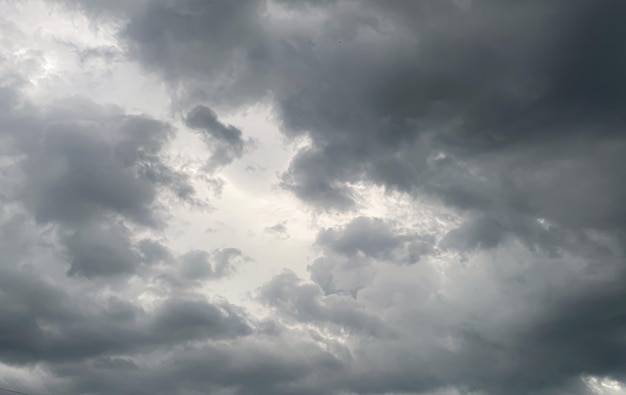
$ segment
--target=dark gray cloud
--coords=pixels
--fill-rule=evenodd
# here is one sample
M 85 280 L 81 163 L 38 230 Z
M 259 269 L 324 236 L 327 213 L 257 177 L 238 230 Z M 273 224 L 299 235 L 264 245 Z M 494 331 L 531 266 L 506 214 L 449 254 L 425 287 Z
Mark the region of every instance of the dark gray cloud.
M 18 89 L 25 82 L 15 73 L 4 77 L 9 82 L 0 92 L 0 132 L 14 161 L 7 168 L 6 201 L 24 203 L 24 216 L 3 213 L 11 243 L 2 244 L 10 261 L 3 283 L 0 354 L 6 363 L 43 363 L 57 377 L 66 379 L 66 393 L 366 394 L 425 393 L 447 388 L 493 394 L 591 394 L 580 378 L 586 375 L 626 380 L 623 311 L 626 178 L 626 141 L 622 111 L 626 97 L 625 4 L 617 0 L 575 1 L 237 1 L 164 0 L 148 2 L 58 1 L 68 7 L 79 7 L 95 18 L 117 18 L 122 28 L 118 36 L 127 56 L 167 82 L 175 107 L 185 110 L 187 126 L 199 131 L 213 153 L 206 165 L 212 171 L 241 157 L 248 143 L 241 131 L 220 121 L 215 113 L 267 100 L 287 138 L 308 138 L 310 145 L 299 150 L 279 178 L 279 185 L 315 208 L 331 212 L 357 210 L 357 184 L 375 185 L 424 201 L 441 202 L 460 216 L 460 225 L 442 235 L 401 228 L 393 220 L 359 217 L 319 233 L 316 244 L 322 254 L 308 265 L 312 284 L 289 272 L 276 276 L 260 289 L 260 300 L 272 308 L 276 331 L 259 331 L 233 306 L 184 299 L 176 293 L 227 273 L 239 250 L 193 251 L 178 257 L 151 241 L 133 242 L 123 229 L 161 226 L 155 203 L 164 187 L 185 200 L 194 193 L 184 176 L 164 164 L 160 154 L 172 131 L 164 123 L 79 99 L 45 111 L 21 100 Z M 164 265 L 171 280 L 163 303 L 150 312 L 124 299 L 75 301 L 75 281 L 141 272 L 143 262 L 157 273 Z M 61 232 L 69 291 L 51 285 L 59 279 L 27 275 L 27 262 L 45 241 L 38 228 L 49 226 Z
M 69 392 L 103 394 L 114 392 L 125 394 L 130 393 L 146 394 L 159 393 L 187 393 L 206 392 L 243 395 L 254 394 L 279 394 L 312 395 L 321 390 L 334 391 L 329 387 L 316 385 L 321 381 L 339 381 L 339 375 L 345 368 L 331 353 L 321 350 L 314 344 L 295 339 L 284 339 L 278 340 L 261 336 L 255 339 L 247 338 L 243 341 L 234 342 L 224 342 L 195 349 L 179 349 L 169 354 L 166 362 L 148 363 L 135 363 L 138 368 L 125 368 L 133 363 L 117 360 L 113 363 L 100 360 L 87 364 L 71 364 L 57 365 L 55 372 L 58 376 L 69 379 L 70 383 L 64 389 Z
M 104 301 L 84 294 L 79 298 L 32 273 L 2 268 L 2 291 L 3 320 L 0 325 L 2 357 L 4 363 L 33 364 L 43 362 L 74 360 L 119 353 L 149 352 L 163 346 L 180 344 L 208 339 L 247 335 L 250 331 L 249 326 L 237 310 L 228 305 L 211 304 L 204 300 L 189 300 L 172 298 L 150 312 L 127 300 L 112 297 Z
M 513 4 L 478 1 L 469 6 L 453 2 L 399 2 L 358 4 L 349 1 L 289 7 L 294 17 L 309 22 L 298 25 L 275 23 L 266 13 L 266 2 L 241 2 L 226 7 L 190 1 L 175 3 L 156 2 L 131 17 L 124 37 L 136 58 L 177 86 L 188 96 L 233 106 L 271 94 L 287 135 L 308 135 L 314 145 L 298 153 L 282 178 L 282 185 L 304 200 L 326 209 L 351 207 L 355 200 L 348 182 L 367 181 L 404 191 L 423 191 L 459 208 L 518 213 L 544 217 L 566 226 L 613 227 L 622 201 L 620 158 L 623 154 L 619 109 L 622 102 L 623 60 L 613 38 L 623 33 L 615 16 L 624 12 L 622 4 L 608 0 L 591 4 L 584 1 Z M 219 14 L 238 22 L 226 27 L 212 22 Z M 606 201 L 599 202 L 589 190 L 600 190 Z M 159 25 L 159 34 L 149 34 L 150 27 Z M 584 167 L 584 187 L 577 176 Z M 595 149 L 585 152 L 579 151 L 590 143 Z M 314 22 L 311 15 L 322 15 Z M 595 210 L 581 209 L 593 205 Z
M 133 2 L 128 2 L 121 0 L 113 0 L 108 2 L 104 2 L 100 0 L 54 0 L 53 3 L 58 4 L 69 10 L 79 9 L 86 12 L 91 16 L 100 18 L 123 17 L 128 13 L 132 12 L 136 12 L 146 5 L 146 1 L 140 0 Z
M 106 215 L 119 215 L 140 225 L 157 226 L 160 220 L 156 210 L 152 210 L 159 188 L 171 189 L 175 194 L 184 199 L 192 199 L 194 192 L 185 175 L 166 165 L 161 153 L 172 132 L 168 125 L 145 116 L 125 115 L 121 109 L 113 106 L 102 106 L 83 98 L 72 98 L 59 100 L 45 109 L 34 108 L 25 102 L 18 91 L 12 89 L 7 91 L 7 100 L 11 101 L 3 108 L 5 112 L 2 131 L 12 155 L 25 155 L 20 171 L 24 174 L 19 189 L 14 192 L 33 212 L 39 222 L 76 226 Z
M 26 175 L 24 198 L 40 222 L 57 222 L 76 225 L 107 213 L 119 214 L 139 224 L 155 226 L 159 220 L 151 209 L 159 184 L 173 184 L 176 189 L 181 188 L 180 179 L 171 179 L 173 171 L 162 164 L 158 155 L 168 137 L 168 126 L 152 119 L 118 114 L 108 114 L 107 109 L 80 99 L 58 103 L 41 127 L 39 140 L 33 147 L 29 147 L 28 158 L 24 166 Z
M 353 298 L 352 310 L 357 313 L 364 304 L 368 313 L 385 316 L 385 324 L 397 334 L 389 340 L 377 335 L 377 345 L 364 341 L 354 348 L 354 358 L 380 357 L 382 362 L 353 367 L 351 372 L 367 371 L 367 375 L 358 377 L 350 386 L 356 393 L 413 392 L 429 391 L 450 385 L 460 389 L 485 391 L 489 393 L 592 393 L 579 377 L 583 374 L 624 378 L 620 358 L 622 345 L 614 336 L 624 331 L 614 307 L 621 298 L 619 289 L 623 286 L 623 245 L 620 237 L 598 238 L 567 233 L 539 224 L 541 231 L 533 235 L 527 228 L 518 231 L 526 237 L 519 239 L 513 237 L 512 225 L 494 218 L 470 218 L 460 227 L 439 237 L 433 237 L 417 265 L 395 266 L 403 271 L 396 274 L 393 263 L 402 262 L 398 254 L 407 239 L 407 231 L 382 220 L 360 217 L 339 228 L 322 230 L 317 238 L 324 255 L 308 266 L 315 285 L 306 285 L 310 295 L 308 300 L 295 290 L 288 294 L 278 281 L 270 283 L 271 288 L 283 291 L 281 298 L 267 299 L 271 305 L 279 306 L 288 317 L 300 316 L 301 322 L 312 320 L 306 314 L 320 317 L 318 304 L 327 295 Z M 445 270 L 445 283 L 441 281 L 431 265 L 450 249 L 467 253 L 464 264 L 455 261 L 453 270 Z M 411 358 L 410 370 L 398 357 Z M 420 348 L 420 354 L 402 351 L 411 347 Z M 495 252 L 476 254 L 476 247 Z M 594 313 L 580 311 L 588 306 Z M 409 332 L 407 339 L 397 333 Z M 366 253 L 371 245 L 373 253 Z M 369 327 L 361 322 L 361 329 Z
M 67 237 L 64 243 L 67 249 L 68 258 L 71 265 L 68 274 L 72 276 L 82 276 L 89 278 L 104 276 L 127 275 L 134 273 L 140 260 L 129 241 L 129 231 L 121 225 L 114 226 L 109 228 L 95 227 L 83 227 Z
M 235 127 L 230 125 L 226 125 L 219 121 L 214 111 L 205 106 L 197 106 L 187 114 L 186 123 L 188 127 L 202 131 L 201 136 L 212 151 L 211 155 L 207 162 L 206 166 L 208 170 L 212 171 L 219 167 L 227 165 L 239 158 L 243 155 L 245 147 L 249 142 L 244 141 L 241 131 Z
M 420 255 L 434 248 L 435 240 L 427 236 L 423 236 L 401 229 L 394 229 L 394 224 L 386 222 L 380 218 L 356 217 L 342 229 L 327 229 L 320 232 L 317 238 L 317 243 L 322 247 L 330 250 L 335 253 L 350 256 L 360 254 L 379 259 L 385 259 L 398 262 L 405 260 L 397 254 L 403 252 L 407 253 L 406 259 L 407 263 L 413 263 L 419 260 Z
M 92 279 L 100 277 L 125 277 L 134 275 L 142 260 L 137 251 L 130 227 L 162 228 L 167 212 L 160 207 L 159 196 L 165 193 L 173 194 L 179 201 L 195 203 L 195 192 L 186 175 L 168 165 L 164 150 L 172 134 L 171 126 L 146 116 L 125 114 L 120 107 L 100 105 L 84 98 L 77 97 L 58 99 L 44 107 L 36 107 L 23 96 L 19 86 L 5 86 L 6 106 L 2 107 L 3 115 L 1 132 L 7 147 L 3 157 L 12 164 L 6 168 L 10 172 L 2 185 L 9 203 L 16 204 L 42 226 L 52 227 L 62 245 L 69 265 L 68 274 Z
M 280 186 L 292 192 L 299 198 L 305 202 L 324 209 L 337 209 L 346 210 L 352 208 L 354 203 L 354 194 L 347 183 L 358 181 L 358 177 L 352 173 L 354 170 L 352 164 L 348 163 L 343 167 L 334 161 L 349 161 L 350 159 L 342 154 L 333 155 L 333 153 L 317 149 L 301 149 L 292 160 L 289 170 L 282 174 L 280 178 Z
M 264 94 L 265 83 L 253 75 L 255 67 L 264 67 L 262 60 L 269 55 L 264 47 L 264 37 L 263 26 L 258 18 L 265 8 L 264 3 L 256 0 L 245 0 L 234 3 L 220 2 L 206 2 L 193 0 L 180 2 L 159 1 L 150 3 L 129 15 L 133 19 L 122 32 L 127 44 L 130 56 L 141 58 L 149 68 L 161 74 L 175 85 L 182 82 L 181 100 L 188 102 L 199 99 L 214 99 L 221 96 L 220 91 L 231 93 L 235 90 L 240 90 L 238 97 L 245 101 L 251 89 L 260 94 Z M 200 85 L 188 91 L 189 85 L 179 80 L 181 74 L 197 77 L 198 82 L 209 81 L 210 88 Z M 230 69 L 231 64 L 240 63 L 241 70 Z

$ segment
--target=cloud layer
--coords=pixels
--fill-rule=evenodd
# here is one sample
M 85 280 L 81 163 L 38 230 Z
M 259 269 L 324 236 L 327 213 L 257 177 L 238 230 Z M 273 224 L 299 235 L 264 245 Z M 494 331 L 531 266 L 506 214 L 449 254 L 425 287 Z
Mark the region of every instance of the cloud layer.
M 27 34 L 3 17 L 0 60 L 1 220 L 0 243 L 0 372 L 39 368 L 50 383 L 38 387 L 23 379 L 0 379 L 0 384 L 38 393 L 123 394 L 559 394 L 621 393 L 626 374 L 625 312 L 626 146 L 622 108 L 626 101 L 626 56 L 624 52 L 626 5 L 619 1 L 398 1 L 164 0 L 128 2 L 49 0 L 39 6 L 68 17 L 81 15 L 95 26 L 114 26 L 114 62 L 129 64 L 161 81 L 170 105 L 162 117 L 138 113 L 119 104 L 102 104 L 98 97 L 56 95 L 50 100 L 38 100 L 36 78 L 46 67 L 46 53 L 18 52 Z M 175 245 L 171 223 L 182 210 L 200 210 L 207 181 L 219 179 L 250 200 L 240 213 L 259 210 L 263 196 L 238 175 L 251 149 L 275 152 L 230 119 L 261 104 L 267 106 L 285 142 L 298 148 L 267 186 L 277 206 L 293 198 L 310 216 L 314 237 L 307 238 L 295 218 L 266 216 L 267 224 L 241 217 L 237 225 L 234 245 L 203 239 L 201 246 Z M 201 143 L 202 165 L 191 171 L 170 155 L 177 143 L 194 139 Z M 244 233 L 259 228 L 275 263 L 265 267 L 247 252 Z M 241 306 L 218 295 L 219 288 L 242 286 L 253 280 L 255 290 Z M 269 282 L 245 276 L 246 264 L 269 274 Z M 287 254 L 305 244 L 308 261 L 292 262 Z M 23 10 L 2 5 L 17 15 Z

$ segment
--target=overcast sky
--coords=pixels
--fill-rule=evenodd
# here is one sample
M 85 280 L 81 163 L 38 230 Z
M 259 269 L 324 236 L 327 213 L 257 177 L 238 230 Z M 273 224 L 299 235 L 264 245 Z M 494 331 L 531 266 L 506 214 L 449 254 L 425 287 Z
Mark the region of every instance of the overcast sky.
M 38 395 L 462 395 L 543 395 L 626 394 L 626 193 L 626 1 L 609 0 L 0 0 L 0 387 Z

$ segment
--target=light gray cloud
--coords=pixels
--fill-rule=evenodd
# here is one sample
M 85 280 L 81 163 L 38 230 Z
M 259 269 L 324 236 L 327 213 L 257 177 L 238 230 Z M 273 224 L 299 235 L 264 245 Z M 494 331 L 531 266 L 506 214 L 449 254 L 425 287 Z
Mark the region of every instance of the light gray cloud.
M 378 336 L 390 335 L 391 329 L 385 326 L 382 318 L 368 312 L 362 307 L 358 305 L 353 298 L 339 295 L 332 295 L 324 296 L 321 288 L 316 284 L 303 284 L 293 272 L 286 271 L 271 280 L 260 289 L 260 298 L 286 315 L 291 317 L 298 323 L 314 322 L 315 323 L 336 325 L 334 329 L 355 331 Z
M 271 226 L 265 227 L 264 232 L 273 235 L 279 239 L 287 239 L 290 237 L 286 225 L 287 221 L 282 221 L 284 222 L 281 222 Z
M 235 273 L 238 267 L 249 259 L 238 248 L 219 248 L 210 252 L 203 250 L 192 250 L 185 253 L 161 268 L 161 271 L 158 277 L 171 287 L 184 289 L 201 285 L 203 281 L 217 280 L 225 278 Z
M 171 262 L 174 258 L 172 253 L 168 248 L 157 241 L 149 239 L 141 239 L 137 244 L 138 251 L 142 257 L 142 261 L 148 264 L 153 264 L 163 262 Z

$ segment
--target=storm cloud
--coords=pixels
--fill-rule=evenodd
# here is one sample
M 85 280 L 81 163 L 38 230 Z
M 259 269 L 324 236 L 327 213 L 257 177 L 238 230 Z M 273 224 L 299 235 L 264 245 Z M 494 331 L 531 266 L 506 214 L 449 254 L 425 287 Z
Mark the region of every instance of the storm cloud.
M 165 0 L 126 2 L 49 0 L 37 3 L 43 9 L 86 20 L 111 35 L 112 64 L 124 64 L 111 72 L 145 78 L 168 99 L 157 117 L 97 98 L 52 93 L 46 101 L 38 96 L 54 65 L 44 51 L 19 51 L 29 36 L 3 17 L 0 104 L 1 173 L 0 368 L 25 369 L 36 366 L 54 380 L 48 390 L 72 394 L 460 394 L 623 394 L 626 377 L 625 342 L 626 138 L 623 108 L 626 103 L 626 4 L 617 0 L 531 1 L 399 1 Z M 221 181 L 215 217 L 231 221 L 210 234 L 196 234 L 210 225 L 197 213 L 209 179 Z M 254 154 L 255 166 L 273 171 L 252 172 L 246 156 Z M 42 390 L 15 379 L 17 389 Z M 236 295 L 237 304 L 220 294 Z M 5 6 L 16 16 L 23 11 Z M 270 131 L 261 120 L 273 121 Z

